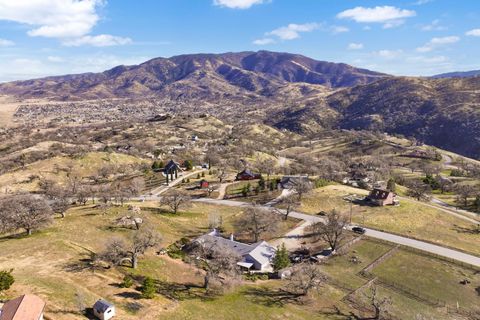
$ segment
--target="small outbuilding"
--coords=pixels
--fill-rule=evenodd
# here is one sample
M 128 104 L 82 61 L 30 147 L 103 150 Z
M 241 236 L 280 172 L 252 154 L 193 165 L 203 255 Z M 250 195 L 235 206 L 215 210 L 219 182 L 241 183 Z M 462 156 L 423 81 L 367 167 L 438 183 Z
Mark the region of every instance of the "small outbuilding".
M 208 189 L 210 185 L 208 181 L 204 179 L 202 179 L 199 183 L 199 188 L 202 189 Z
M 115 315 L 115 306 L 111 303 L 105 300 L 101 299 L 100 299 L 94 304 L 93 308 L 93 312 L 96 317 L 101 320 L 108 320 L 114 317 Z

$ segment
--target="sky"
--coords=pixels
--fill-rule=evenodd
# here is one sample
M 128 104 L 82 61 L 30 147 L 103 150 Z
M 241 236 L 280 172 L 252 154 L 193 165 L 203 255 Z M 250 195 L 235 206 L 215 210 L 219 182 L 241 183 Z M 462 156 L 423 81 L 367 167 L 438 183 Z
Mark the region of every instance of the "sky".
M 318 60 L 347 63 L 355 66 L 396 75 L 427 76 L 444 72 L 480 69 L 480 0 L 225 0 L 0 0 L 0 82 L 35 78 L 52 75 L 102 71 L 121 64 L 129 65 L 141 63 L 152 58 L 194 53 L 214 53 L 267 50 L 302 54 Z

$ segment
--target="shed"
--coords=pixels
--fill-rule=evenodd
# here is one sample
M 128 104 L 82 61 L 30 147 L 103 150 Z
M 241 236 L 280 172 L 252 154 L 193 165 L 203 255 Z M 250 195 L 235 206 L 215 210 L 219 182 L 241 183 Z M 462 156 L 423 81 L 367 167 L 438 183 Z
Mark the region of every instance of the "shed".
M 113 304 L 105 300 L 101 299 L 100 299 L 94 304 L 93 308 L 93 312 L 96 317 L 101 320 L 108 320 L 114 317 L 115 315 L 115 308 Z

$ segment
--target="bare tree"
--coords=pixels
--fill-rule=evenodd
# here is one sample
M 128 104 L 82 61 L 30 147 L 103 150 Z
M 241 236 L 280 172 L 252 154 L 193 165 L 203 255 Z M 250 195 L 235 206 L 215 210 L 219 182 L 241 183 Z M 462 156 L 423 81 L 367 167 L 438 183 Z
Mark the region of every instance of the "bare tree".
M 313 187 L 311 182 L 307 179 L 299 178 L 301 179 L 297 179 L 293 180 L 293 189 L 296 193 L 298 196 L 298 200 L 301 201 L 304 195 L 311 191 Z
M 26 194 L 21 194 L 0 199 L 0 224 L 3 231 L 14 231 L 20 229 L 24 229 L 28 235 L 31 235 L 34 230 L 37 230 L 48 225 L 52 222 L 52 210 L 45 200 L 42 198 L 37 198 L 32 195 Z
M 114 238 L 110 240 L 107 245 L 106 248 L 100 256 L 104 260 L 116 265 L 120 265 L 126 262 L 130 263 L 132 268 L 137 268 L 139 256 L 144 254 L 147 249 L 157 246 L 161 240 L 161 235 L 152 228 L 143 228 L 137 231 L 128 245 L 123 239 Z
M 277 164 L 277 161 L 274 160 L 270 158 L 266 158 L 268 159 L 259 160 L 255 163 L 255 167 L 259 172 L 260 174 L 264 174 L 263 173 L 267 174 L 267 181 L 271 180 L 270 179 L 270 176 L 275 172 Z
M 240 261 L 240 256 L 228 246 L 222 243 L 206 238 L 201 241 L 197 241 L 193 244 L 193 248 L 190 253 L 192 260 L 197 266 L 205 271 L 204 280 L 204 288 L 208 291 L 212 280 L 217 280 L 223 285 L 230 283 L 238 276 L 239 272 L 237 262 Z
M 189 206 L 191 202 L 191 200 L 190 196 L 185 193 L 180 191 L 175 190 L 161 197 L 160 204 L 162 206 L 168 206 L 174 214 L 177 214 L 178 210 Z
M 283 197 L 279 200 L 278 204 L 282 205 L 285 209 L 284 219 L 287 220 L 290 213 L 297 208 L 300 204 L 298 200 L 298 196 L 294 194 L 290 194 L 284 197 Z
M 418 201 L 423 200 L 427 200 L 429 197 L 430 192 L 431 194 L 431 190 L 430 186 L 420 181 L 416 180 L 411 182 L 408 185 L 409 190 L 408 191 L 408 195 L 412 197 L 417 199 Z
M 476 192 L 476 190 L 474 186 L 470 185 L 460 184 L 456 184 L 454 187 L 455 192 L 458 194 L 458 202 L 464 206 L 465 207 L 469 206 L 468 205 L 468 200 L 469 198 L 474 196 Z
M 300 296 L 305 296 L 309 294 L 312 290 L 318 290 L 326 280 L 326 276 L 322 273 L 318 265 L 311 263 L 303 263 L 296 266 L 292 269 L 292 273 L 290 277 L 286 286 L 285 290 L 293 294 Z
M 336 210 L 333 210 L 327 214 L 324 221 L 317 222 L 310 227 L 314 235 L 322 239 L 327 242 L 330 246 L 332 251 L 335 251 L 340 241 L 343 239 L 345 227 L 347 224 L 347 218 L 338 213 Z
M 240 218 L 235 221 L 235 227 L 238 232 L 242 233 L 243 232 L 248 234 L 253 237 L 255 242 L 259 241 L 260 237 L 266 233 L 273 232 L 277 229 L 280 221 L 279 215 L 273 213 L 266 209 L 256 206 L 251 207 L 247 208 L 244 214 L 240 216 Z

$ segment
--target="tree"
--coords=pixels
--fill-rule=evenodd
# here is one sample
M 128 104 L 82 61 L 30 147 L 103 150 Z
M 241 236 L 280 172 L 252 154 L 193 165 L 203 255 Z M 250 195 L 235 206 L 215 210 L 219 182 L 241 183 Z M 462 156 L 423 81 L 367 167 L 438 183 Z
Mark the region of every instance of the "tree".
M 459 202 L 465 207 L 467 207 L 469 198 L 474 196 L 476 192 L 476 191 L 474 187 L 470 185 L 460 184 L 456 184 L 454 187 L 455 192 L 458 194 Z
M 135 269 L 138 265 L 138 260 L 141 255 L 145 253 L 147 249 L 157 246 L 161 240 L 161 235 L 151 228 L 143 228 L 136 231 L 129 244 L 128 244 L 122 239 L 115 238 L 110 240 L 105 249 L 100 255 L 100 258 L 105 261 L 112 263 L 114 265 L 121 265 L 126 262 L 130 263 L 131 267 Z
M 293 189 L 296 193 L 298 196 L 298 200 L 301 201 L 303 196 L 312 190 L 312 183 L 307 179 L 299 178 L 301 179 L 297 179 L 293 180 Z
M 208 238 L 199 242 L 195 242 L 189 256 L 191 259 L 197 266 L 205 271 L 204 280 L 204 287 L 208 292 L 212 280 L 218 280 L 223 286 L 235 280 L 239 273 L 237 263 L 241 258 L 235 251 L 223 243 Z
M 0 227 L 5 231 L 14 231 L 20 229 L 24 229 L 29 236 L 32 232 L 48 225 L 52 222 L 52 210 L 45 200 L 42 198 L 38 198 L 28 194 L 21 194 L 2 198 L 0 202 Z
M 373 310 L 373 315 L 371 319 L 375 320 L 390 319 L 389 309 L 392 304 L 391 298 L 387 297 L 382 299 L 378 295 L 376 284 L 370 287 L 370 292 L 366 295 L 369 300 L 370 305 Z
M 141 289 L 142 294 L 142 298 L 147 299 L 152 299 L 154 298 L 156 293 L 156 289 L 154 280 L 150 277 L 145 277 Z
M 395 193 L 396 191 L 396 184 L 395 179 L 391 178 L 390 178 L 387 183 L 387 190 L 388 190 Z
M 315 236 L 319 237 L 329 244 L 332 252 L 336 250 L 339 243 L 343 238 L 344 233 L 344 229 L 347 224 L 347 218 L 338 213 L 336 210 L 331 210 L 325 217 L 324 221 L 320 221 L 315 223 L 310 227 L 312 231 Z
M 253 238 L 255 242 L 258 242 L 261 236 L 267 233 L 275 231 L 278 227 L 279 223 L 279 215 L 273 213 L 266 209 L 261 208 L 256 206 L 253 206 L 246 209 L 245 213 L 238 218 L 235 222 L 235 227 L 238 232 L 242 233 L 243 232 L 248 234 Z
M 290 213 L 297 208 L 300 204 L 298 200 L 298 197 L 294 194 L 290 194 L 286 196 L 281 198 L 280 199 L 278 203 L 279 204 L 286 208 L 285 209 L 284 219 L 287 220 Z
M 291 293 L 300 296 L 305 296 L 309 294 L 312 290 L 318 290 L 326 280 L 326 276 L 322 274 L 320 268 L 316 265 L 312 263 L 303 263 L 298 265 L 293 268 L 292 273 L 286 287 L 286 290 Z
M 430 192 L 431 194 L 431 190 L 430 186 L 420 181 L 416 180 L 414 180 L 408 184 L 409 191 L 406 193 L 410 196 L 418 200 L 418 201 L 423 200 L 427 200 L 429 197 Z
M 271 174 L 275 172 L 277 164 L 277 161 L 271 158 L 267 158 L 267 159 L 260 160 L 255 163 L 255 168 L 259 171 L 260 175 L 264 173 L 267 174 L 267 181 L 271 180 L 270 179 Z
M 273 266 L 275 271 L 277 271 L 285 268 L 289 266 L 290 262 L 289 255 L 284 243 L 282 243 L 282 245 L 278 247 L 275 256 L 273 260 Z
M 13 270 L 14 269 L 12 269 L 8 271 L 4 270 L 0 271 L 0 294 L 4 291 L 8 290 L 13 284 L 15 281 L 15 280 L 12 274 Z
M 168 206 L 174 214 L 177 214 L 178 210 L 189 206 L 191 202 L 191 200 L 190 196 L 185 193 L 180 191 L 175 190 L 161 197 L 160 204 L 162 206 Z
M 184 163 L 184 165 L 187 171 L 189 171 L 193 169 L 193 164 L 191 160 L 185 160 Z

